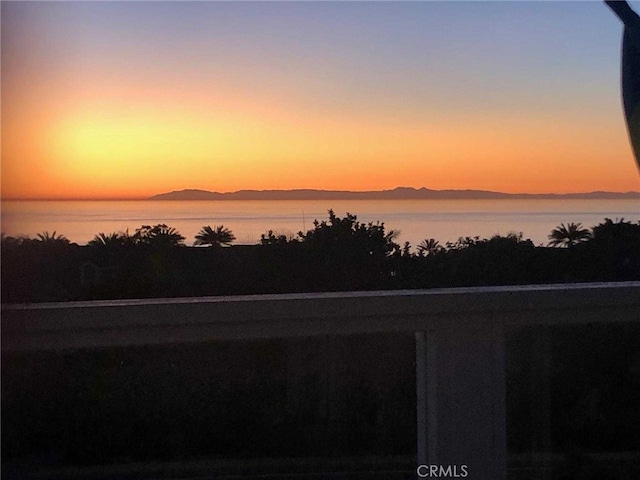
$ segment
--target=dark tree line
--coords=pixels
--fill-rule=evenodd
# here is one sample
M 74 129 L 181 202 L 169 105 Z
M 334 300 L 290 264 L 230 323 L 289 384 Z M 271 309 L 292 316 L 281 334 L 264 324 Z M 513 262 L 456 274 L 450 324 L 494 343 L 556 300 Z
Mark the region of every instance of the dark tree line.
M 608 219 L 590 229 L 572 223 L 555 228 L 549 236 L 550 244 L 568 249 L 539 246 L 517 234 L 489 238 L 467 237 L 443 245 L 431 237 L 422 241 L 414 252 L 408 243 L 401 245 L 396 242 L 398 232 L 386 229 L 382 222 L 364 223 L 348 212 L 342 219 L 329 210 L 328 220 L 315 221 L 312 229 L 289 237 L 269 231 L 262 235 L 258 245 L 231 245 L 235 238 L 232 231 L 222 226 L 204 226 L 195 238 L 195 245 L 211 248 L 185 247 L 185 239 L 176 229 L 163 224 L 142 226 L 134 232 L 100 233 L 84 247 L 74 244 L 60 234 L 45 232 L 32 239 L 2 236 L 2 301 L 10 303 L 49 301 L 267 293 L 336 291 L 577 282 L 639 280 L 640 276 L 640 223 Z

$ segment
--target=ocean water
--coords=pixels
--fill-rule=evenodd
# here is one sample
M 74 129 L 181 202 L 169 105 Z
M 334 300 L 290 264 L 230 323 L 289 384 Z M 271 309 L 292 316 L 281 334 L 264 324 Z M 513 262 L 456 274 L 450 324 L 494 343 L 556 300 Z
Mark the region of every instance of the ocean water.
M 186 244 L 192 244 L 196 233 L 205 225 L 223 225 L 235 232 L 237 244 L 254 244 L 259 242 L 260 234 L 269 230 L 292 237 L 299 232 L 313 228 L 313 221 L 328 219 L 328 209 L 333 209 L 338 216 L 344 216 L 347 212 L 357 215 L 358 220 L 366 222 L 384 222 L 386 228 L 400 231 L 398 243 L 410 242 L 414 247 L 424 239 L 433 237 L 443 243 L 467 236 L 491 237 L 496 234 L 521 233 L 538 245 L 547 243 L 550 231 L 561 223 L 580 223 L 585 227 L 592 227 L 607 218 L 622 218 L 635 222 L 640 219 L 640 200 L 586 200 L 568 199 L 502 200 L 324 200 L 302 201 L 88 201 L 6 201 L 1 204 L 2 233 L 13 236 L 23 235 L 35 237 L 37 233 L 46 231 L 64 235 L 73 242 L 84 245 L 99 232 L 108 233 L 127 230 L 132 234 L 139 226 L 164 223 L 177 229 L 186 239 Z

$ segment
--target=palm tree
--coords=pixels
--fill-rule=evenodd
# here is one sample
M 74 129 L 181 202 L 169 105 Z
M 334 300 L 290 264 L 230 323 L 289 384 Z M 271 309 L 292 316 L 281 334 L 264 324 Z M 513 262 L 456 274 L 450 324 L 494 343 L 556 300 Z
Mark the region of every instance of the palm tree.
M 417 248 L 418 252 L 421 256 L 424 255 L 428 255 L 433 254 L 439 252 L 442 248 L 438 240 L 432 238 L 421 241 Z
M 562 224 L 554 229 L 548 237 L 550 239 L 549 246 L 558 246 L 571 247 L 576 244 L 583 242 L 591 238 L 591 233 L 588 229 L 582 228 L 581 223 L 568 223 L 566 226 Z
M 175 228 L 167 226 L 166 224 L 158 224 L 153 226 L 144 225 L 136 230 L 131 240 L 136 244 L 141 244 L 162 247 L 171 247 L 182 246 L 184 238 Z
M 46 244 L 56 244 L 61 245 L 65 244 L 65 245 L 70 243 L 66 237 L 62 235 L 56 235 L 56 230 L 51 234 L 47 231 L 37 234 L 37 238 L 36 241 Z
M 112 248 L 122 246 L 125 242 L 125 238 L 123 234 L 115 232 L 109 234 L 101 233 L 95 235 L 93 239 L 87 243 L 89 246 L 101 248 Z
M 222 225 L 218 226 L 203 226 L 202 228 L 195 237 L 194 245 L 208 245 L 218 247 L 224 245 L 230 245 L 236 238 L 230 229 L 226 228 Z

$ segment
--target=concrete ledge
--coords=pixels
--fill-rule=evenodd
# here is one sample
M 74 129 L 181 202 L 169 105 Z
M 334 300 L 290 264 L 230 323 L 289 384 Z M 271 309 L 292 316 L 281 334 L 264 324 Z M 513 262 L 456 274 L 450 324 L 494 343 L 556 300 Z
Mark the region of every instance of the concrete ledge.
M 455 324 L 456 328 L 469 328 L 498 323 L 504 328 L 533 324 L 579 323 L 640 320 L 640 282 L 462 288 L 425 290 L 353 292 L 160 299 L 58 303 L 2 306 L 2 348 L 6 351 L 100 347 L 205 341 L 219 339 L 242 339 L 378 332 L 421 331 Z

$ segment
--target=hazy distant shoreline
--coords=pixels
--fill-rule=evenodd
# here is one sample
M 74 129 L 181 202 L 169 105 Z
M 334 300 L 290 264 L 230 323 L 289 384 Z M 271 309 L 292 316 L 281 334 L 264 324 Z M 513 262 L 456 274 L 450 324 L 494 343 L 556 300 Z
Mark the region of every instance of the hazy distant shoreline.
M 479 190 L 433 190 L 423 187 L 419 189 L 407 187 L 398 187 L 392 190 L 370 191 L 352 191 L 305 189 L 281 190 L 242 190 L 234 192 L 221 193 L 195 189 L 188 189 L 159 194 L 149 197 L 148 200 L 289 200 L 374 200 L 453 199 L 640 199 L 640 192 L 606 192 L 600 191 L 580 193 L 560 194 L 551 193 L 543 194 L 516 194 Z

